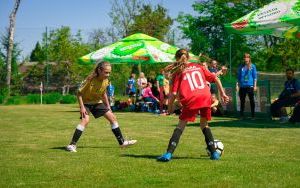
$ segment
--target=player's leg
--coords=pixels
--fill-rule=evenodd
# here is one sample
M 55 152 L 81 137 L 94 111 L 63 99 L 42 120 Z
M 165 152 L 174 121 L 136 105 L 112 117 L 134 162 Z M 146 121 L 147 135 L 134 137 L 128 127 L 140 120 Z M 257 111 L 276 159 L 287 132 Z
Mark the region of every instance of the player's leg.
M 107 111 L 104 115 L 105 118 L 110 122 L 112 131 L 116 138 L 121 148 L 122 147 L 126 147 L 134 144 L 138 141 L 136 140 L 125 140 L 123 136 L 120 128 L 115 115 L 110 111 Z
M 169 161 L 172 157 L 172 155 L 177 147 L 181 136 L 187 123 L 187 121 L 183 120 L 179 120 L 178 126 L 174 129 L 173 133 L 169 141 L 168 148 L 167 147 L 167 152 L 161 156 L 157 158 L 158 161 L 162 161 L 165 162 Z
M 214 138 L 210 128 L 208 124 L 208 120 L 211 120 L 211 109 L 209 108 L 201 108 L 200 111 L 201 116 L 200 121 L 200 127 L 205 138 L 205 142 L 207 146 L 207 147 L 211 153 L 211 159 L 214 160 L 218 160 L 220 157 L 220 155 L 216 150 L 214 143 Z
M 89 121 L 89 115 L 85 115 L 85 118 L 81 117 L 81 121 L 77 126 L 75 130 L 71 141 L 69 145 L 66 147 L 67 151 L 73 152 L 77 152 L 76 147 L 76 145 L 82 134 L 87 125 L 88 125 Z
M 191 122 L 195 121 L 195 118 L 199 111 L 200 110 L 191 110 L 184 108 L 183 107 L 182 112 L 179 117 L 179 121 L 178 125 L 175 129 L 169 141 L 169 146 L 168 144 L 167 152 L 158 158 L 158 161 L 161 161 L 166 162 L 170 160 L 172 156 L 172 155 L 176 148 L 179 142 L 179 140 L 184 129 L 188 121 L 192 121 Z

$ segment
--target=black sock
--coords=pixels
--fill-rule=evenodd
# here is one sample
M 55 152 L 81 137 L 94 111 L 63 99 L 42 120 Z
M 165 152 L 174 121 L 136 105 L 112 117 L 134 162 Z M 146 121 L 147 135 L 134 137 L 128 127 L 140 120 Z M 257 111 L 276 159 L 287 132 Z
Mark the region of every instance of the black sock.
M 167 150 L 167 152 L 173 153 L 175 150 L 179 142 L 180 137 L 182 133 L 182 130 L 178 128 L 175 128 L 172 136 L 170 139 L 169 144 Z
M 205 141 L 207 145 L 207 147 L 211 153 L 215 152 L 216 151 L 214 143 L 214 139 L 210 129 L 209 127 L 204 127 L 206 128 L 202 129 L 202 131 L 205 137 Z
M 80 130 L 76 128 L 72 138 L 72 140 L 70 144 L 75 145 L 76 145 L 77 142 L 81 136 L 83 131 Z
M 121 145 L 124 143 L 124 139 L 122 135 L 121 131 L 119 127 L 112 129 L 112 131 L 114 134 L 120 146 Z

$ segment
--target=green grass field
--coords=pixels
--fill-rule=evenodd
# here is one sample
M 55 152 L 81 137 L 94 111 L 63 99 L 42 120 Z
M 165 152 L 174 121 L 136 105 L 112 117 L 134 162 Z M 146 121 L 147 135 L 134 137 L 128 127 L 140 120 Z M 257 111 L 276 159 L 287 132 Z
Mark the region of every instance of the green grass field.
M 116 113 L 123 133 L 128 138 L 138 139 L 137 145 L 126 149 L 120 149 L 107 122 L 102 118 L 96 120 L 92 118 L 90 124 L 79 141 L 77 153 L 68 153 L 63 149 L 69 142 L 75 127 L 79 121 L 79 115 L 77 105 L 19 105 L 17 106 L 0 106 L 1 122 L 0 140 L 1 146 L 0 159 L 0 187 L 255 187 L 300 187 L 300 125 L 284 125 L 265 119 L 253 121 L 249 120 L 239 121 L 233 118 L 215 118 L 210 124 L 215 137 L 221 140 L 225 146 L 225 152 L 220 161 L 212 161 L 206 156 L 204 138 L 198 124 L 189 124 L 182 136 L 178 147 L 175 152 L 173 160 L 167 163 L 156 162 L 156 157 L 162 154 L 165 150 L 169 139 L 178 121 L 178 116 L 160 116 L 147 113 Z

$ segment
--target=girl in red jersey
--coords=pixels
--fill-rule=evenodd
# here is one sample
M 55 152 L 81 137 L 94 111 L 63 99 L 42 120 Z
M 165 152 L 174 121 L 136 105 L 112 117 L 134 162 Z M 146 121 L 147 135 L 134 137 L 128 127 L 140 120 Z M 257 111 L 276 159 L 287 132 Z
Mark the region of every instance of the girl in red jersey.
M 171 91 L 169 101 L 168 109 L 169 113 L 173 113 L 173 103 L 177 95 L 178 95 L 180 102 L 182 105 L 182 111 L 179 117 L 179 121 L 178 125 L 175 129 L 171 138 L 168 145 L 167 152 L 158 158 L 158 161 L 166 162 L 170 160 L 174 151 L 179 142 L 180 137 L 185 127 L 189 121 L 194 122 L 195 118 L 199 111 L 201 115 L 200 126 L 205 137 L 205 141 L 207 146 L 211 153 L 211 160 L 217 160 L 220 158 L 220 154 L 216 150 L 214 144 L 214 139 L 210 129 L 207 122 L 209 120 L 211 120 L 211 97 L 210 88 L 207 86 L 206 81 L 211 82 L 215 82 L 219 90 L 221 97 L 226 104 L 229 100 L 229 97 L 225 94 L 224 90 L 220 81 L 215 74 L 211 73 L 201 65 L 188 62 L 189 56 L 188 51 L 184 49 L 180 49 L 175 53 L 176 62 L 167 66 L 165 69 L 166 72 L 171 72 L 172 76 Z

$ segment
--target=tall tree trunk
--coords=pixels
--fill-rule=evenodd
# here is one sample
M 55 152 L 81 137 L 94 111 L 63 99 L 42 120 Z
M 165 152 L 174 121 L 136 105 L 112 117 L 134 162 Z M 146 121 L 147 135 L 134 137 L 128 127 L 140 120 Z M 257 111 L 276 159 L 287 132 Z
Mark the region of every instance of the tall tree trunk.
M 11 82 L 11 66 L 12 56 L 13 48 L 14 36 L 15 26 L 16 14 L 21 0 L 15 0 L 15 4 L 14 8 L 11 13 L 10 15 L 9 36 L 9 42 L 7 52 L 7 57 L 6 61 L 7 67 L 7 72 L 6 81 L 8 92 L 8 96 L 10 96 Z

